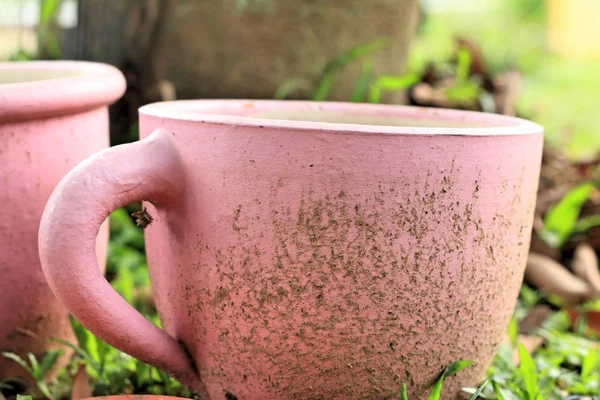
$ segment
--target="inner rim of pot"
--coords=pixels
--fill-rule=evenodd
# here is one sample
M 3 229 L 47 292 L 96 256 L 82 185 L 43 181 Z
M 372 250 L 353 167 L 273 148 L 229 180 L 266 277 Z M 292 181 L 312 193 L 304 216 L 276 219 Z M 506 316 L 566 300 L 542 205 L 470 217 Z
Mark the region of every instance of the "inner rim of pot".
M 72 69 L 57 69 L 53 70 L 38 68 L 40 69 L 4 70 L 0 75 L 0 85 L 8 84 L 21 83 L 35 82 L 74 77 L 84 75 L 84 71 Z
M 467 136 L 492 136 L 534 134 L 543 134 L 543 127 L 531 121 L 504 115 L 472 111 L 399 105 L 338 102 L 320 102 L 296 100 L 181 100 L 153 103 L 139 108 L 139 114 L 169 119 L 269 128 L 320 131 L 333 131 L 349 133 L 390 134 L 433 134 Z

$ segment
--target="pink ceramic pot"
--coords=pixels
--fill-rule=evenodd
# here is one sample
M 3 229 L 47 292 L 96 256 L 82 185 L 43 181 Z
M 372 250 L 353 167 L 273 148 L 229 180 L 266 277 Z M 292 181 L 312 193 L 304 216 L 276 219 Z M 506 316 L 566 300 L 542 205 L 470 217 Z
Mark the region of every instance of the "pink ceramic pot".
M 461 386 L 474 385 L 481 379 L 503 337 L 517 299 L 529 245 L 542 151 L 542 127 L 524 120 L 481 113 L 361 104 L 229 100 L 225 101 L 182 101 L 151 104 L 140 109 L 141 141 L 105 150 L 81 163 L 59 185 L 48 203 L 41 225 L 39 243 L 43 269 L 54 292 L 77 319 L 103 339 L 126 352 L 166 371 L 211 399 L 380 399 L 397 394 L 401 384 L 407 382 L 412 399 L 422 399 L 445 366 L 460 359 L 473 359 L 476 365 L 448 381 L 442 398 L 450 398 Z M 144 199 L 153 222 L 146 228 L 147 250 L 155 300 L 165 331 L 145 320 L 110 287 L 98 270 L 93 252 L 97 227 L 115 208 Z
M 0 63 L 0 215 L 0 351 L 12 351 L 26 359 L 29 351 L 40 358 L 48 347 L 47 338 L 54 337 L 76 342 L 70 326 L 67 313 L 51 292 L 40 267 L 37 246 L 39 223 L 45 205 L 52 191 L 63 176 L 82 160 L 109 145 L 107 105 L 123 94 L 125 87 L 124 79 L 117 69 L 102 64 L 72 62 L 20 62 L 16 63 Z M 0 379 L 13 376 L 25 377 L 26 373 L 17 363 L 0 356 Z M 104 267 L 109 228 L 105 223 L 98 237 L 99 264 Z

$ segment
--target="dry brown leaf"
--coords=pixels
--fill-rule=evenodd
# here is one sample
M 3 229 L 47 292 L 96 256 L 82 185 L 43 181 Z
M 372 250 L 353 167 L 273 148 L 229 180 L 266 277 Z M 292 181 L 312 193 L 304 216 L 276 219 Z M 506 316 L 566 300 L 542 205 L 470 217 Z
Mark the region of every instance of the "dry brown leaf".
M 597 297 L 600 293 L 600 272 L 598 268 L 598 259 L 594 249 L 588 243 L 583 243 L 578 245 L 574 253 L 574 258 L 572 264 L 573 272 L 587 283 L 592 290 L 592 296 Z
M 517 340 L 518 343 L 523 345 L 527 352 L 531 354 L 545 342 L 545 339 L 539 336 L 518 335 Z M 516 367 L 520 364 L 520 360 L 518 352 L 518 346 L 513 351 L 513 362 Z
M 551 307 L 547 305 L 540 304 L 531 309 L 523 319 L 519 323 L 519 334 L 526 335 L 531 334 L 534 330 L 538 328 L 549 318 L 552 313 Z
M 574 305 L 592 297 L 592 291 L 586 282 L 580 279 L 559 263 L 549 257 L 539 254 L 530 252 L 528 257 L 525 275 L 526 281 L 536 288 L 548 294 L 553 294 L 561 297 L 569 305 Z
M 71 400 L 79 400 L 93 397 L 92 396 L 92 389 L 89 383 L 89 378 L 84 364 L 80 364 L 76 373 L 73 378 L 73 382 L 71 396 Z

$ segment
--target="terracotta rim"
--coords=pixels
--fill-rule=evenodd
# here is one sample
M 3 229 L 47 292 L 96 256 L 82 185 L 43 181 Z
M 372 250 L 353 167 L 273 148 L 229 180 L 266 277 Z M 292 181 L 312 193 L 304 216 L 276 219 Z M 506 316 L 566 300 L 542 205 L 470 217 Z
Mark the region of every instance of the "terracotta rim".
M 361 103 L 276 100 L 238 100 L 181 100 L 153 103 L 140 107 L 139 114 L 169 119 L 204 122 L 220 124 L 234 124 L 243 126 L 276 128 L 281 129 L 330 131 L 365 134 L 408 134 L 466 136 L 503 136 L 537 134 L 543 134 L 543 127 L 533 122 L 519 118 L 496 114 L 480 112 L 398 105 L 370 104 Z M 417 121 L 447 121 L 457 123 L 487 124 L 487 127 L 422 127 L 325 122 L 304 121 L 251 117 L 252 112 L 275 111 L 283 112 L 308 111 L 319 111 L 345 113 L 363 116 L 408 118 Z
M 62 115 L 108 105 L 120 98 L 125 93 L 126 83 L 123 74 L 115 67 L 103 63 L 75 61 L 27 61 L 25 62 L 0 62 L 0 77 L 4 73 L 35 73 L 55 75 L 67 75 L 60 77 L 52 77 L 34 80 L 28 80 L 10 83 L 0 83 L 0 122 Z

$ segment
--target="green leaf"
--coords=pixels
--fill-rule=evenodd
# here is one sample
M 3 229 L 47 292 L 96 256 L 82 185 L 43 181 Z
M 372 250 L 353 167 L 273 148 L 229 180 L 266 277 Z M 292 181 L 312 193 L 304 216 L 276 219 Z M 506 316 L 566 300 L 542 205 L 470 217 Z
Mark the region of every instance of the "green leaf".
M 588 351 L 584 358 L 583 358 L 581 370 L 581 380 L 586 383 L 592 376 L 592 375 L 596 370 L 596 365 L 598 361 L 598 356 L 597 351 Z
M 464 48 L 459 48 L 457 58 L 456 76 L 456 80 L 460 83 L 464 83 L 468 80 L 471 66 L 472 62 L 472 55 L 468 50 Z
M 372 63 L 371 61 L 365 61 L 362 66 L 360 74 L 352 92 L 351 99 L 352 102 L 363 102 L 365 98 L 369 85 L 371 79 Z
M 582 207 L 589 197 L 595 187 L 591 183 L 585 183 L 574 188 L 569 192 L 556 204 L 548 209 L 544 219 L 544 229 L 540 232 L 540 236 L 550 245 L 554 247 L 558 247 L 562 246 L 572 233 L 574 229 Z
M 527 398 L 527 400 L 537 400 L 541 395 L 538 386 L 538 376 L 536 368 L 533 360 L 523 345 L 520 342 L 518 345 L 518 351 L 520 362 L 519 371 L 520 369 L 521 376 L 524 382 Z
M 322 101 L 326 99 L 335 79 L 337 75 L 346 65 L 355 60 L 369 55 L 388 46 L 388 42 L 385 40 L 377 40 L 372 42 L 356 46 L 348 50 L 330 62 L 326 67 L 320 82 L 317 87 L 312 97 L 312 101 Z
M 592 228 L 600 225 L 600 214 L 596 214 L 598 215 L 593 215 L 579 219 L 575 224 L 575 227 L 573 228 L 573 232 L 583 233 Z
M 401 391 L 400 400 L 408 400 L 407 389 L 406 383 L 403 383 L 401 389 Z
M 462 102 L 463 101 L 471 101 L 477 99 L 480 95 L 481 89 L 477 83 L 467 81 L 456 86 L 450 87 L 444 90 L 444 94 L 450 99 L 456 101 Z
M 29 352 L 28 354 L 28 358 L 33 371 L 34 377 L 36 380 L 36 381 L 41 379 L 41 377 L 39 377 L 39 366 L 38 362 L 36 358 L 33 354 Z
M 487 385 L 489 383 L 490 379 L 486 379 L 479 387 L 469 398 L 469 400 L 476 400 L 482 392 Z
M 441 396 L 442 387 L 444 379 L 453 375 L 467 368 L 473 364 L 473 361 L 467 360 L 462 360 L 453 363 L 447 366 L 437 381 L 433 386 L 427 399 L 428 400 L 440 400 Z
M 62 0 L 43 0 L 41 8 L 40 21 L 41 24 L 47 24 L 53 19 L 56 14 L 58 10 Z
M 394 91 L 407 89 L 415 84 L 419 82 L 419 77 L 413 73 L 401 76 L 381 76 L 376 79 L 371 86 L 369 96 L 369 103 L 379 103 L 382 91 Z
M 31 367 L 19 356 L 18 355 L 11 352 L 2 352 L 1 354 L 6 358 L 10 359 L 16 362 L 22 367 L 33 377 L 34 377 L 33 371 Z
M 40 379 L 44 379 L 48 373 L 54 366 L 59 357 L 63 354 L 63 349 L 56 349 L 54 350 L 48 350 L 44 355 L 39 367 Z
M 17 394 L 17 395 L 16 399 L 19 400 L 33 400 L 32 396 L 30 395 L 25 395 Z
M 42 381 L 37 382 L 37 385 L 40 390 L 45 397 L 50 400 L 54 400 L 54 398 L 50 392 L 50 391 L 46 383 L 42 380 Z
M 133 305 L 134 301 L 134 284 L 133 277 L 132 273 L 130 269 L 126 267 L 122 267 L 118 269 L 118 275 L 116 279 L 111 282 L 111 284 L 124 299 L 129 303 Z
M 311 85 L 307 80 L 299 78 L 295 78 L 297 79 L 292 79 L 285 82 L 280 86 L 278 88 L 274 96 L 275 99 L 282 100 L 286 99 L 289 95 L 297 90 L 304 90 L 308 91 L 311 89 Z

